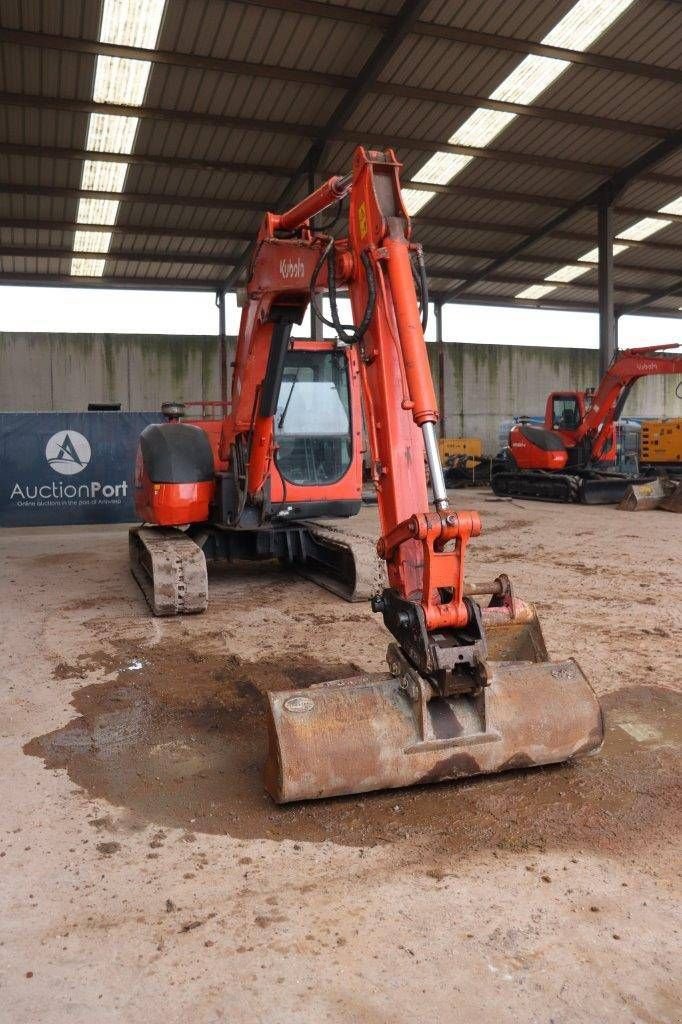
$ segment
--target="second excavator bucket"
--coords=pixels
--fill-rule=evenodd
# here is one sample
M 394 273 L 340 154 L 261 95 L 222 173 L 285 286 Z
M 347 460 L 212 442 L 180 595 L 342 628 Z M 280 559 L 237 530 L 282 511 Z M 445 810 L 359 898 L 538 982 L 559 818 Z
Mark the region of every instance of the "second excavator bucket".
M 664 500 L 670 492 L 671 488 L 668 481 L 660 477 L 643 483 L 636 483 L 630 484 L 618 506 L 619 510 L 632 511 L 647 511 L 659 508 Z
M 395 644 L 388 648 L 389 672 L 335 680 L 305 688 L 269 694 L 268 723 L 269 748 L 264 782 L 269 793 L 279 803 L 408 786 L 554 763 L 599 749 L 604 737 L 600 705 L 583 672 L 573 659 L 550 663 L 535 610 L 526 607 L 512 622 L 492 619 L 485 624 L 489 653 L 489 684 L 477 692 L 447 697 L 433 696 L 429 686 L 397 656 Z
M 660 505 L 661 509 L 671 512 L 682 513 L 682 480 L 676 484 L 674 491 L 664 498 Z

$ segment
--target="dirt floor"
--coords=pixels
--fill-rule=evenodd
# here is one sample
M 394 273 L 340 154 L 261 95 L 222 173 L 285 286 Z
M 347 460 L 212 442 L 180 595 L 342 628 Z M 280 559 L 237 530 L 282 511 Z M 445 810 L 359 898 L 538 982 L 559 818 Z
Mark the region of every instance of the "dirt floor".
M 383 668 L 387 634 L 366 605 L 351 605 L 274 566 L 221 567 L 211 573 L 209 612 L 182 620 L 154 620 L 128 570 L 126 530 L 101 527 L 3 531 L 1 730 L 0 772 L 4 781 L 0 821 L 0 1020 L 9 1024 L 237 1022 L 360 1022 L 364 1024 L 680 1022 L 680 785 L 682 589 L 682 520 L 673 514 L 500 501 L 479 490 L 455 494 L 454 506 L 481 510 L 485 533 L 470 545 L 470 578 L 484 579 L 508 571 L 520 596 L 537 603 L 551 656 L 576 656 L 604 703 L 607 739 L 601 753 L 565 766 L 280 808 L 262 793 L 260 774 L 264 751 L 263 692 Z M 367 507 L 352 528 L 372 534 L 376 510 Z

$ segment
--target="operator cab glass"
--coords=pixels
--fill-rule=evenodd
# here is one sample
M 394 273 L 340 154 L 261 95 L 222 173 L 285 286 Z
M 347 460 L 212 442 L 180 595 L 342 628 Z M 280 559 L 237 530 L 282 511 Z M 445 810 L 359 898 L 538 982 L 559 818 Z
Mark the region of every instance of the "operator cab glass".
M 553 405 L 552 424 L 554 429 L 565 430 L 571 430 L 577 428 L 580 424 L 580 415 L 577 400 L 574 396 L 562 396 L 553 398 Z
M 278 449 L 276 459 L 278 470 L 285 480 L 297 485 L 320 485 L 333 483 L 343 476 L 351 465 L 352 449 L 348 364 L 343 351 L 312 351 L 301 350 L 287 352 L 275 417 L 275 436 Z

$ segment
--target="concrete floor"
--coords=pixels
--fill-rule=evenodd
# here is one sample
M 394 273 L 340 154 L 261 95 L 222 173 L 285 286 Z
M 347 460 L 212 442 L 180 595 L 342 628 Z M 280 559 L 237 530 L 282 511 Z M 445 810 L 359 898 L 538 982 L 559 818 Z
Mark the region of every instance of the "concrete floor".
M 100 527 L 1 531 L 4 566 L 0 627 L 3 640 L 0 770 L 4 783 L 0 822 L 0 1018 L 14 1024 L 157 1022 L 410 1022 L 672 1023 L 680 1020 L 680 640 L 682 633 L 681 520 L 672 514 L 496 501 L 482 491 L 456 495 L 455 505 L 482 510 L 485 534 L 470 546 L 472 579 L 509 571 L 521 596 L 538 603 L 551 655 L 577 657 L 605 704 L 608 737 L 601 753 L 568 766 L 280 809 L 261 793 L 258 775 L 263 743 L 260 691 L 266 687 L 382 668 L 387 634 L 366 606 L 349 606 L 304 580 L 264 567 L 213 572 L 209 613 L 183 621 L 153 620 L 128 570 L 125 529 Z M 355 529 L 374 530 L 374 509 L 365 509 Z

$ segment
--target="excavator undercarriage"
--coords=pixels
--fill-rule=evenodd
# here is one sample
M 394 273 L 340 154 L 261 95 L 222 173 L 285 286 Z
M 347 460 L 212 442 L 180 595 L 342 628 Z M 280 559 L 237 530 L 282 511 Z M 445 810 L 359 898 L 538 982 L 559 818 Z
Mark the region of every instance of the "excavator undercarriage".
M 283 527 L 236 531 L 205 525 L 185 529 L 137 526 L 129 531 L 130 567 L 154 615 L 162 617 L 205 612 L 208 605 L 208 563 L 266 560 L 276 560 L 349 602 L 369 602 L 383 576 L 384 569 L 373 541 L 359 534 L 336 528 L 329 522 L 303 521 Z

